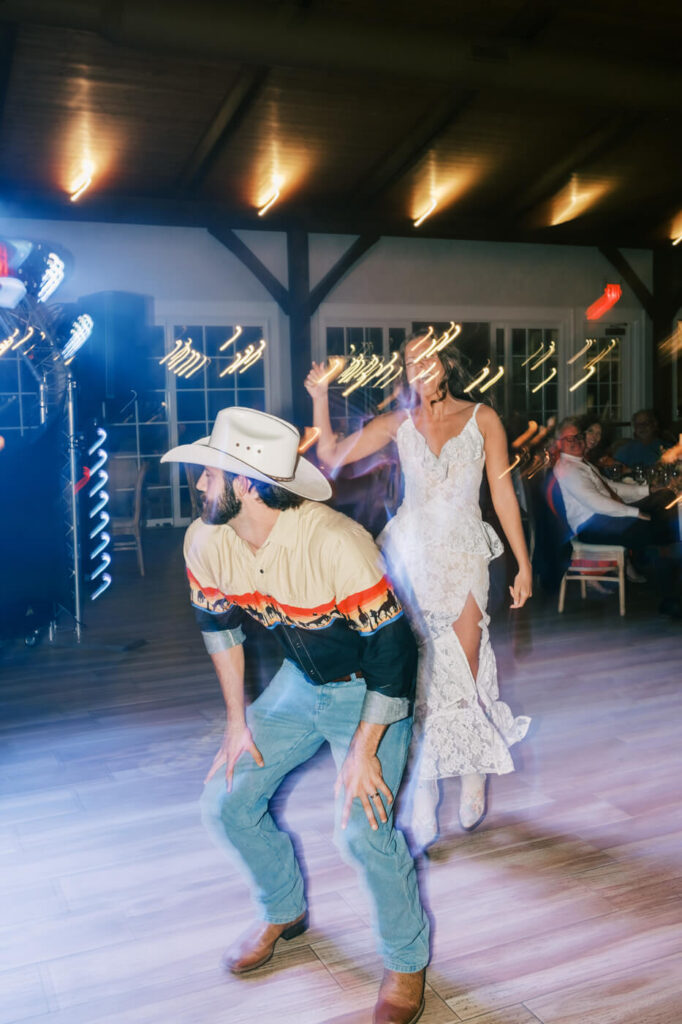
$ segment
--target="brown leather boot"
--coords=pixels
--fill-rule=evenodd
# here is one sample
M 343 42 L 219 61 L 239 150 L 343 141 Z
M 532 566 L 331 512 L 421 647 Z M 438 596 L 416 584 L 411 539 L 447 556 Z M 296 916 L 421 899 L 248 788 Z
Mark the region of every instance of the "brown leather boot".
M 259 922 L 250 929 L 223 958 L 223 967 L 234 974 L 246 974 L 259 968 L 271 959 L 277 941 L 282 938 L 287 941 L 303 933 L 308 928 L 308 916 L 306 911 L 293 922 L 282 924 L 275 924 L 267 922 Z
M 422 1015 L 425 1004 L 424 997 L 425 969 L 412 973 L 407 973 L 385 970 L 373 1016 L 374 1024 L 414 1024 Z

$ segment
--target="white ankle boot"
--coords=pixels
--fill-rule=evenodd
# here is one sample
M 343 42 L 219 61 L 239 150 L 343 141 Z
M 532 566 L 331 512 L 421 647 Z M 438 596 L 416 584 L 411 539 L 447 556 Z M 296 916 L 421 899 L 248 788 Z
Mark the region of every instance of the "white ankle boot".
M 476 773 L 461 776 L 461 784 L 459 814 L 460 823 L 463 829 L 471 832 L 483 819 L 486 812 L 486 775 Z
M 429 780 L 420 780 L 414 788 L 413 795 L 411 816 L 409 827 L 415 845 L 419 850 L 423 850 L 434 842 L 438 835 L 438 825 L 436 811 L 439 799 L 438 781 L 434 779 Z

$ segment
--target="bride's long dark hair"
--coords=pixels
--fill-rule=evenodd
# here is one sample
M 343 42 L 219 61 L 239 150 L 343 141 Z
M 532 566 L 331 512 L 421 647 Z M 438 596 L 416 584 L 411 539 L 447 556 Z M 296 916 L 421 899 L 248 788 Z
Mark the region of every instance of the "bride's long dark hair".
M 435 399 L 430 400 L 434 403 L 444 401 L 448 393 L 454 398 L 466 401 L 472 401 L 472 396 L 464 391 L 474 378 L 470 370 L 470 360 L 460 352 L 452 340 L 437 353 L 446 374 L 439 384 Z M 427 331 L 419 331 L 410 335 L 400 346 L 400 353 L 403 371 L 403 393 L 402 397 L 405 404 L 411 406 L 415 404 L 415 396 L 408 383 L 405 356 L 407 346 L 412 342 L 426 336 Z

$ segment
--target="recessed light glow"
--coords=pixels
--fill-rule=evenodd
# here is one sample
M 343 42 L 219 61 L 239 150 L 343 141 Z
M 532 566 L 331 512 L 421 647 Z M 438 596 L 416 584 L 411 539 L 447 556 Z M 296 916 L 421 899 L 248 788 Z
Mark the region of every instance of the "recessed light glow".
M 436 207 L 438 202 L 437 197 L 432 197 L 429 205 L 419 217 L 413 221 L 413 226 L 417 228 L 432 214 Z
M 280 197 L 281 192 L 281 188 L 284 183 L 284 178 L 280 175 L 274 175 L 272 181 L 272 190 L 264 203 L 258 210 L 258 216 L 261 217 L 265 215 L 277 201 Z

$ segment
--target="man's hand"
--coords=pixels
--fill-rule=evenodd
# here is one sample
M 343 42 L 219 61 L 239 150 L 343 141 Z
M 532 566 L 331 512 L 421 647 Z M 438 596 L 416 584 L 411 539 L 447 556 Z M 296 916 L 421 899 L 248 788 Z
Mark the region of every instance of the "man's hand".
M 384 824 L 387 820 L 387 814 L 381 797 L 382 793 L 387 804 L 393 804 L 393 795 L 383 779 L 380 761 L 375 753 L 365 745 L 354 739 L 338 774 L 334 792 L 337 799 L 343 787 L 344 793 L 344 801 L 340 826 L 345 829 L 348 823 L 353 799 L 358 798 L 361 802 L 371 828 L 376 831 L 378 827 L 378 819 Z
M 204 783 L 208 782 L 223 764 L 226 766 L 225 774 L 228 793 L 231 793 L 234 769 L 239 758 L 243 753 L 248 752 L 259 767 L 264 767 L 265 762 L 254 742 L 250 731 L 245 723 L 233 728 L 227 726 L 220 749 L 216 755 L 207 775 L 204 779 Z

